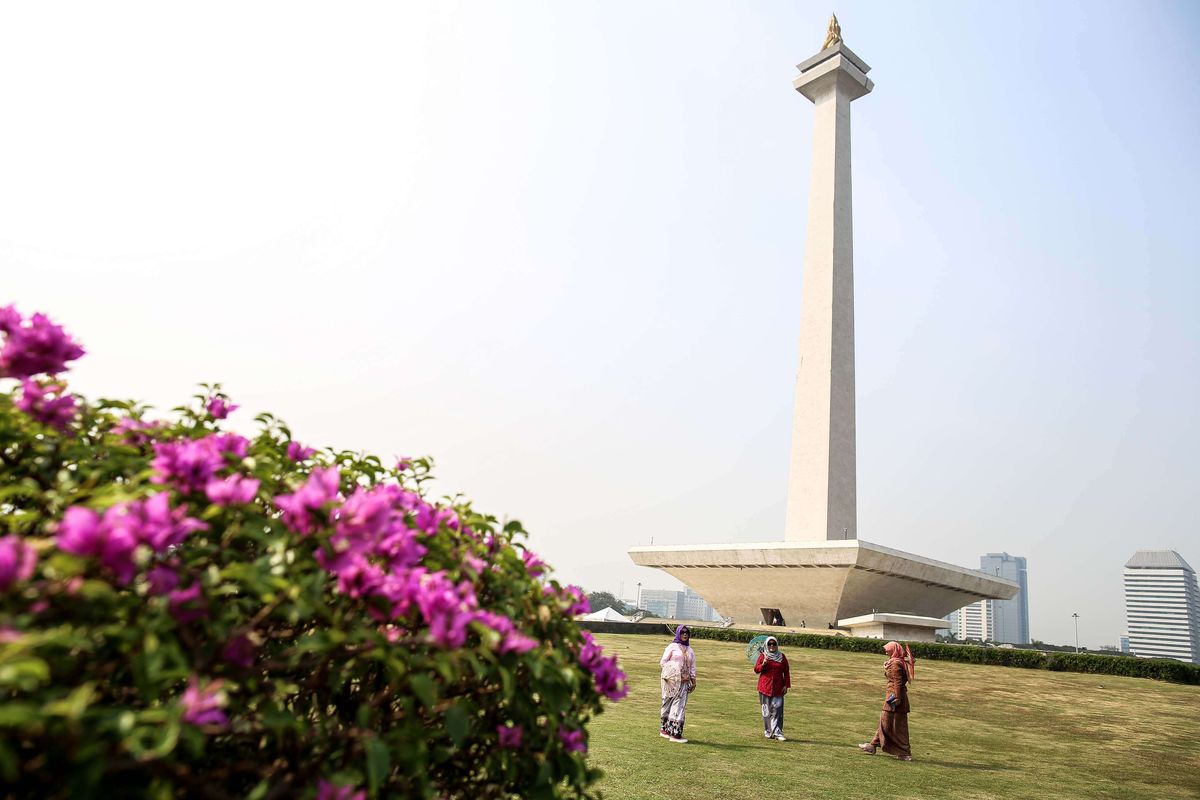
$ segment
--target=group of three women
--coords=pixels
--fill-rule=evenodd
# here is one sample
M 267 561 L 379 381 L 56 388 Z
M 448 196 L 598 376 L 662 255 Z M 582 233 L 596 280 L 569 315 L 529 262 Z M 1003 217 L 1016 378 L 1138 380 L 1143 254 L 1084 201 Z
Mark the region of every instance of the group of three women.
M 912 761 L 908 735 L 909 704 L 907 686 L 915 674 L 915 662 L 910 649 L 896 642 L 888 642 L 884 648 L 888 658 L 884 665 L 884 674 L 887 681 L 884 703 L 875 735 L 870 742 L 859 744 L 858 748 L 864 753 L 873 754 L 879 749 L 903 761 Z M 696 657 L 690 642 L 690 628 L 681 624 L 660 659 L 662 700 L 660 735 L 673 742 L 686 743 L 683 732 L 688 697 L 696 687 Z M 768 637 L 756 660 L 754 672 L 759 675 L 757 688 L 766 739 L 783 740 L 784 698 L 791 685 L 790 666 L 775 637 Z

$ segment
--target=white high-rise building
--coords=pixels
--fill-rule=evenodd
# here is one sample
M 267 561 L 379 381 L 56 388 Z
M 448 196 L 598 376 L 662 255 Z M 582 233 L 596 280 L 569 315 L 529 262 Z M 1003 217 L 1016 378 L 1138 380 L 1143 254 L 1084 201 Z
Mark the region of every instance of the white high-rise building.
M 1200 664 L 1200 589 L 1195 572 L 1177 552 L 1171 550 L 1147 551 L 1137 551 L 1124 567 L 1124 586 L 1126 613 L 1130 649 L 1135 656 L 1150 658 L 1169 658 Z
M 948 623 L 947 628 L 958 640 L 989 641 L 995 640 L 995 625 L 994 608 L 991 600 L 980 600 L 953 612 L 945 618 Z

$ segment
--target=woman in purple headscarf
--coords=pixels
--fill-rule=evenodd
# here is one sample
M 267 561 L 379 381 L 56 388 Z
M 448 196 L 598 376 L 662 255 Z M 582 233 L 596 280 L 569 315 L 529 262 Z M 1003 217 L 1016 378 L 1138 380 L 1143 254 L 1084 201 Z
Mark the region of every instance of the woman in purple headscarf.
M 696 671 L 694 650 L 690 645 L 690 631 L 687 625 L 680 625 L 676 630 L 674 639 L 666 648 L 660 661 L 662 698 L 660 735 L 672 742 L 686 743 L 683 733 L 686 706 L 689 694 L 696 687 Z

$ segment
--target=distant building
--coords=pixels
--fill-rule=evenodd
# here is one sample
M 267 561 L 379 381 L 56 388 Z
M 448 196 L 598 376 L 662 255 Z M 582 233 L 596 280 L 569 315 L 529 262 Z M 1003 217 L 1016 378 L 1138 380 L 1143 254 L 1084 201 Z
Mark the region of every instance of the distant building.
M 950 632 L 958 639 L 1024 644 L 1030 644 L 1028 614 L 1027 569 L 1025 557 L 1012 556 L 1007 553 L 992 553 L 981 556 L 981 571 L 991 576 L 996 576 L 1017 582 L 1020 586 L 1018 594 L 1010 600 L 981 600 L 952 613 L 946 617 Z
M 1128 635 L 1123 635 L 1119 637 L 1119 649 L 1124 654 L 1130 654 L 1131 652 L 1130 640 Z
M 1017 582 L 1020 586 L 1020 590 L 1016 596 L 1008 600 L 991 600 L 983 601 L 991 605 L 991 641 L 1019 644 L 1030 644 L 1027 563 L 1026 558 L 1002 553 L 988 553 L 981 557 L 981 571 L 991 576 L 996 576 Z
M 641 607 L 654 616 L 666 619 L 678 619 L 708 622 L 720 620 L 719 615 L 697 594 L 688 588 L 683 591 L 643 589 L 641 593 Z
M 950 631 L 960 640 L 994 641 L 994 620 L 992 612 L 991 600 L 981 600 L 949 614 L 950 624 Z
M 1200 664 L 1200 589 L 1195 572 L 1177 552 L 1171 550 L 1137 551 L 1124 567 L 1124 588 L 1129 646 L 1132 653 L 1138 657 L 1174 659 Z

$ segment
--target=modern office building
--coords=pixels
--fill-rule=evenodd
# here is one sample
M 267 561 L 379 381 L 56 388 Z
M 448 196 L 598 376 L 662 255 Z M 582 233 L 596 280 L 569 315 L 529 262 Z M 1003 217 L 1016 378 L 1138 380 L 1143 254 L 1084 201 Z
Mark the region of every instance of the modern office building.
M 643 589 L 641 593 L 641 607 L 657 618 L 676 619 L 708 622 L 720 620 L 719 615 L 697 594 L 688 587 L 681 591 L 673 590 L 663 590 Z
M 1139 657 L 1176 659 L 1200 664 L 1200 590 L 1195 572 L 1177 552 L 1171 550 L 1137 551 L 1124 567 L 1124 588 L 1127 626 L 1131 653 Z
M 957 639 L 1017 644 L 1030 644 L 1028 613 L 1027 566 L 1025 557 L 1012 556 L 1007 553 L 991 553 L 981 556 L 980 571 L 991 576 L 1003 578 L 1017 583 L 1020 587 L 1018 594 L 1009 600 L 991 599 L 980 600 L 946 616 L 948 628 Z
M 991 624 L 991 641 L 1016 644 L 1030 644 L 1027 565 L 1026 559 L 1003 552 L 981 555 L 981 571 L 989 575 L 1003 578 L 1019 583 L 1020 589 L 1016 596 L 1007 600 L 996 599 L 983 601 L 990 604 Z

